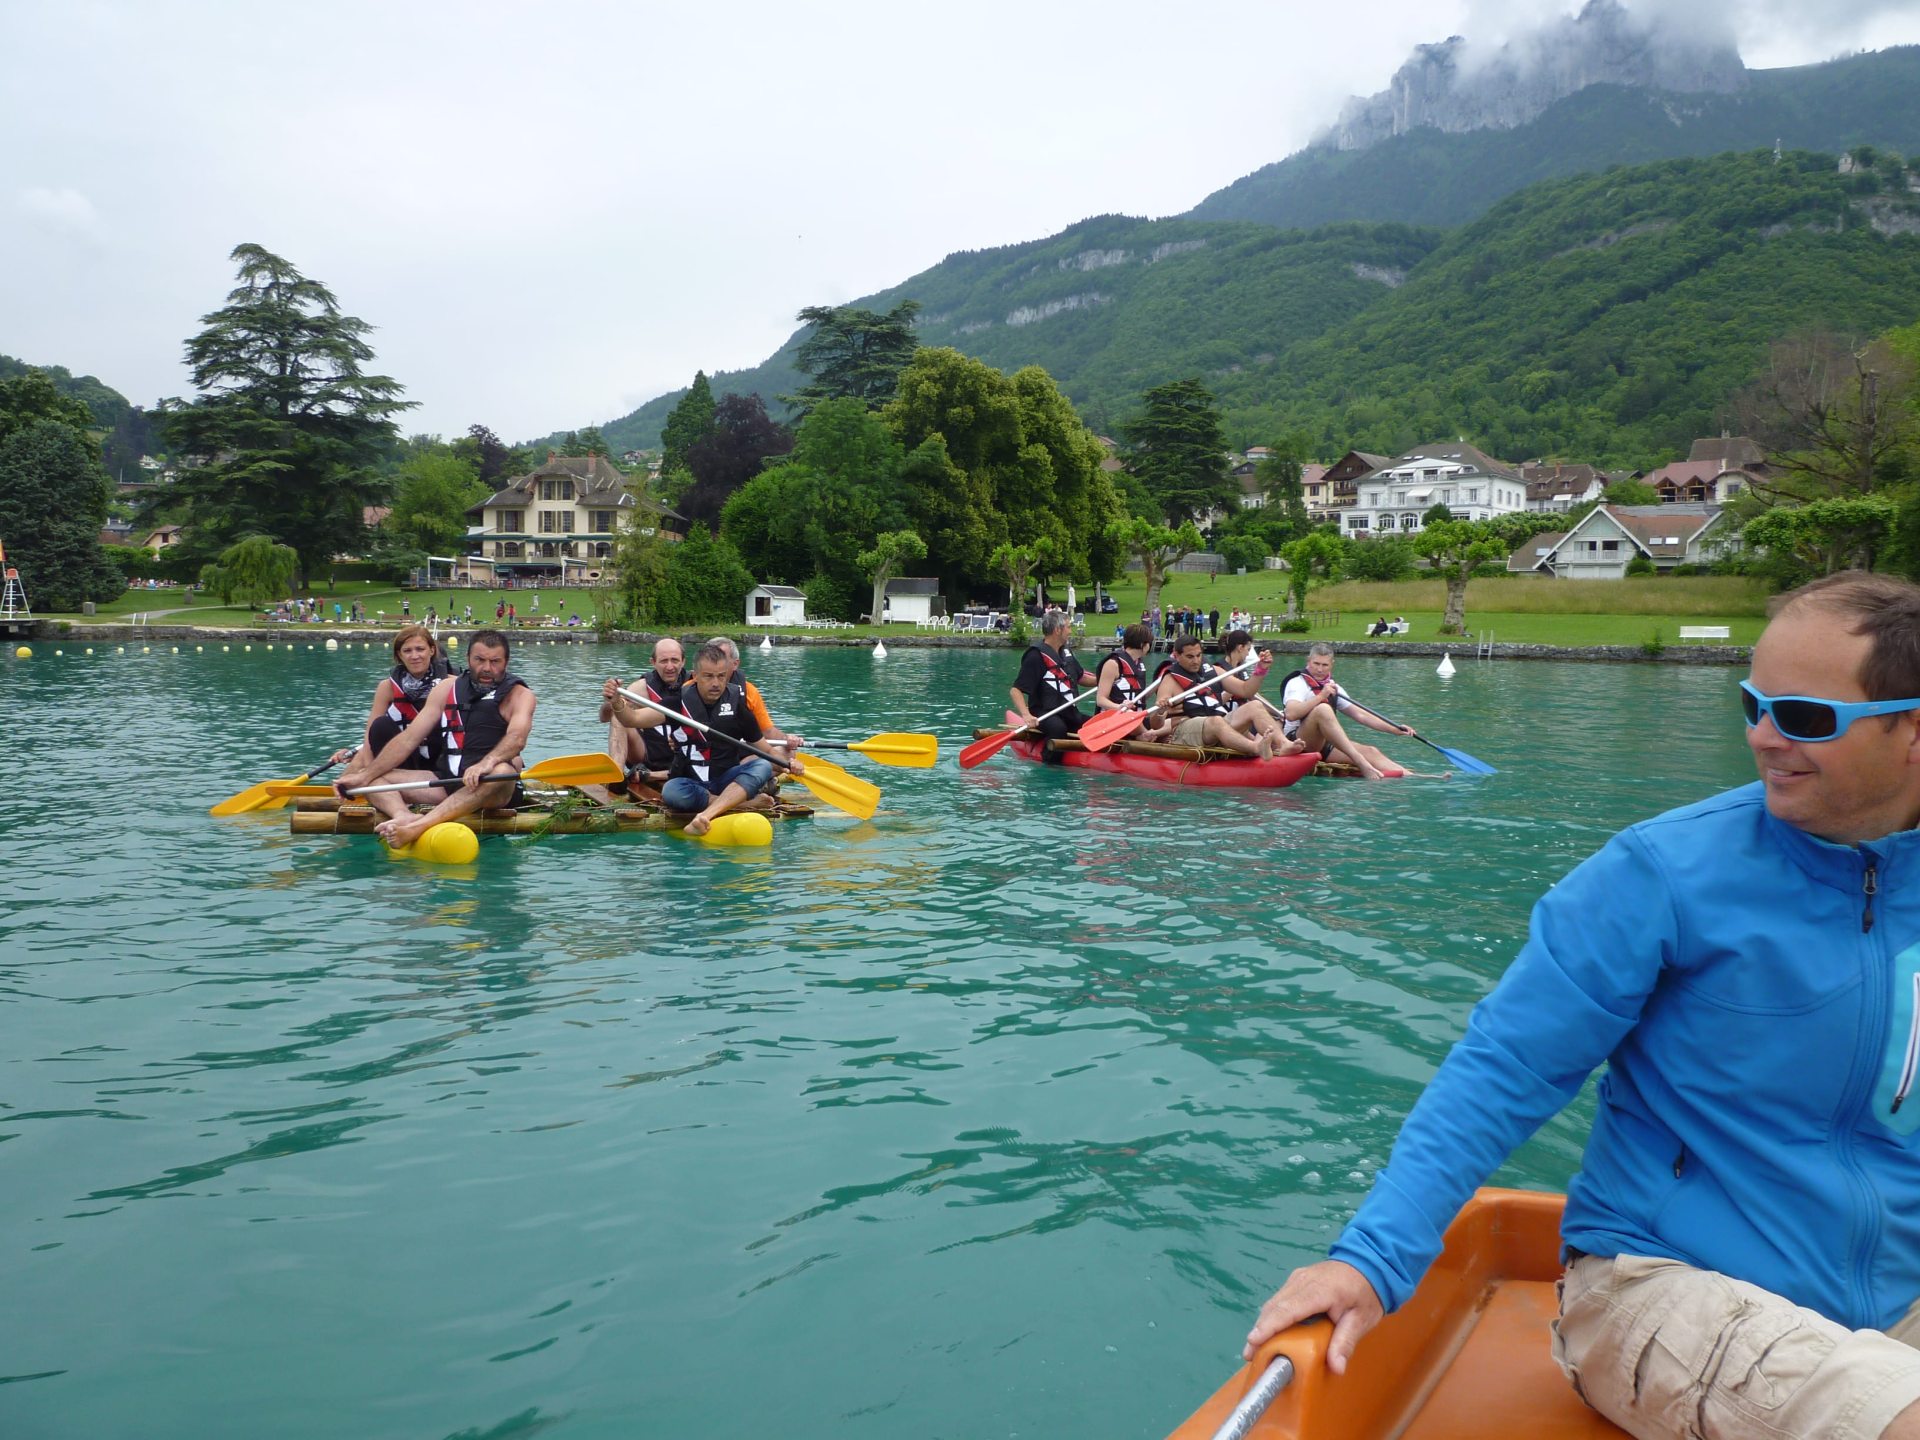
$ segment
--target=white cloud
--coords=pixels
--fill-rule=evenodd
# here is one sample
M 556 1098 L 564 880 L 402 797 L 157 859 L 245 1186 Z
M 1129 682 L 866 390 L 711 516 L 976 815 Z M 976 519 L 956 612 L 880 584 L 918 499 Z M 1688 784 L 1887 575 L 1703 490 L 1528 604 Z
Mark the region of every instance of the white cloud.
M 56 189 L 29 187 L 18 192 L 15 208 L 18 212 L 49 227 L 87 234 L 93 233 L 97 226 L 97 213 L 91 201 L 79 191 L 71 188 Z

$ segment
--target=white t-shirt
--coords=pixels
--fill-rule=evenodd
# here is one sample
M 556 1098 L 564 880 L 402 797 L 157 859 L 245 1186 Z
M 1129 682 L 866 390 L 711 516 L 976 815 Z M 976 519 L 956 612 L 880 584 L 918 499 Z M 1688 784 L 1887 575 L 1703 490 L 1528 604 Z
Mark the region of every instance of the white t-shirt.
M 1314 700 L 1319 692 L 1315 691 L 1305 675 L 1301 673 L 1288 680 L 1282 693 L 1281 708 L 1288 711 L 1297 702 Z M 1337 712 L 1350 712 L 1355 708 L 1337 682 L 1330 679 L 1327 683 L 1335 692 L 1335 708 Z M 1289 718 L 1284 723 L 1285 734 L 1290 738 L 1296 738 L 1302 721 Z

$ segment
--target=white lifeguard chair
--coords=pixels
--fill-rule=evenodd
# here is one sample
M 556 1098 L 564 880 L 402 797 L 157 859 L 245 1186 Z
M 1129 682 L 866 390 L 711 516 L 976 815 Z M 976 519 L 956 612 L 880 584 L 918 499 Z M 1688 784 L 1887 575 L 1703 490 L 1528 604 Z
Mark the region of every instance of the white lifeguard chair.
M 33 618 L 23 583 L 16 568 L 6 563 L 3 545 L 0 545 L 0 570 L 4 570 L 4 589 L 0 591 L 0 628 L 10 635 L 22 632 L 32 624 Z

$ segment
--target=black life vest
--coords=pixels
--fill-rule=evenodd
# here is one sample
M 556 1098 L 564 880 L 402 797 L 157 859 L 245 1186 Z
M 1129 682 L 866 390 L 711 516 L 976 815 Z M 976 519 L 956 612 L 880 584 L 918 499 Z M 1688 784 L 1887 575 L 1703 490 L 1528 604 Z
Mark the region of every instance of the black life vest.
M 1027 693 L 1027 701 L 1035 717 L 1053 710 L 1078 697 L 1078 680 L 1085 671 L 1071 654 L 1056 653 L 1044 644 L 1029 646 L 1027 654 L 1037 654 L 1041 659 L 1040 677 Z
M 443 725 L 446 743 L 445 774 L 458 776 L 469 758 L 477 761 L 484 758 L 504 738 L 508 727 L 500 712 L 501 704 L 515 688 L 526 682 L 507 672 L 489 689 L 481 692 L 469 671 L 463 671 L 457 679 L 443 712 Z
M 1111 650 L 1102 662 L 1101 669 L 1104 670 L 1105 660 L 1112 660 L 1117 664 L 1119 672 L 1101 697 L 1123 705 L 1146 689 L 1147 684 L 1144 668 L 1124 647 Z
M 1196 687 L 1215 679 L 1220 672 L 1209 662 L 1204 661 L 1198 674 L 1190 674 L 1170 661 L 1163 670 L 1163 677 L 1170 678 L 1183 693 L 1178 702 L 1186 716 L 1225 715 L 1228 711 L 1218 685 L 1196 691 Z
M 714 733 L 690 728 L 676 733 L 677 746 L 672 759 L 672 776 L 697 778 L 703 784 L 753 756 L 735 741 L 757 741 L 762 733 L 748 706 L 743 682 L 737 676 L 730 679 L 723 694 L 709 705 L 701 696 L 695 684 L 682 685 L 678 710 L 712 729 Z
M 669 720 L 665 723 L 640 731 L 647 767 L 652 770 L 670 767 L 677 746 L 684 741 L 688 729 Z M 650 670 L 639 680 L 638 687 L 648 699 L 657 701 L 672 709 L 683 710 L 682 691 L 685 680 L 684 670 L 680 681 L 669 684 L 659 677 L 657 670 Z

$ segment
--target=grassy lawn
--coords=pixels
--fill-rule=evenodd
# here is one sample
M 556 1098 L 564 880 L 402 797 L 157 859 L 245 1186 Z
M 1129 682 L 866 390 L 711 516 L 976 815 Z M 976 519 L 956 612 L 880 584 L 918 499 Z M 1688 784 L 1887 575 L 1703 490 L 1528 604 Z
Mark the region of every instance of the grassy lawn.
M 1495 642 L 1570 646 L 1676 644 L 1681 624 L 1724 624 L 1731 630 L 1730 644 L 1753 644 L 1764 624 L 1765 588 L 1743 580 L 1714 577 L 1651 578 L 1617 581 L 1577 581 L 1518 577 L 1472 581 L 1467 592 L 1467 629 L 1482 638 L 1490 631 Z M 398 628 L 404 603 L 413 619 L 424 620 L 429 607 L 463 625 L 466 607 L 472 605 L 475 625 L 493 624 L 496 604 L 514 604 L 523 629 L 532 618 L 580 616 L 582 630 L 594 625 L 598 597 L 588 588 L 552 589 L 403 591 L 388 582 L 356 581 L 310 592 L 322 601 L 328 624 L 303 627 L 314 634 L 327 633 L 333 602 L 361 601 L 374 628 Z M 1412 625 L 1406 641 L 1449 642 L 1438 633 L 1444 605 L 1444 583 L 1422 580 L 1391 584 L 1349 582 L 1312 588 L 1307 605 L 1316 623 L 1309 636 L 1356 645 L 1372 644 L 1362 632 L 1377 616 L 1404 616 Z M 243 628 L 263 624 L 261 612 L 220 605 L 214 596 L 170 588 L 130 590 L 97 608 L 96 621 L 115 621 L 146 612 L 160 622 Z M 1247 610 L 1276 617 L 1286 609 L 1284 575 L 1265 570 L 1243 576 L 1174 576 L 1162 590 L 1162 604 Z M 869 640 L 919 634 L 911 623 L 855 626 L 826 631 L 779 627 L 748 627 L 737 621 L 715 627 L 751 643 L 768 629 L 780 636 L 828 635 Z M 1135 575 L 1109 589 L 1121 608 L 1115 615 L 1085 616 L 1089 638 L 1098 643 L 1112 634 L 1113 627 L 1140 616 L 1145 588 Z M 42 617 L 83 621 L 85 617 L 68 614 Z

